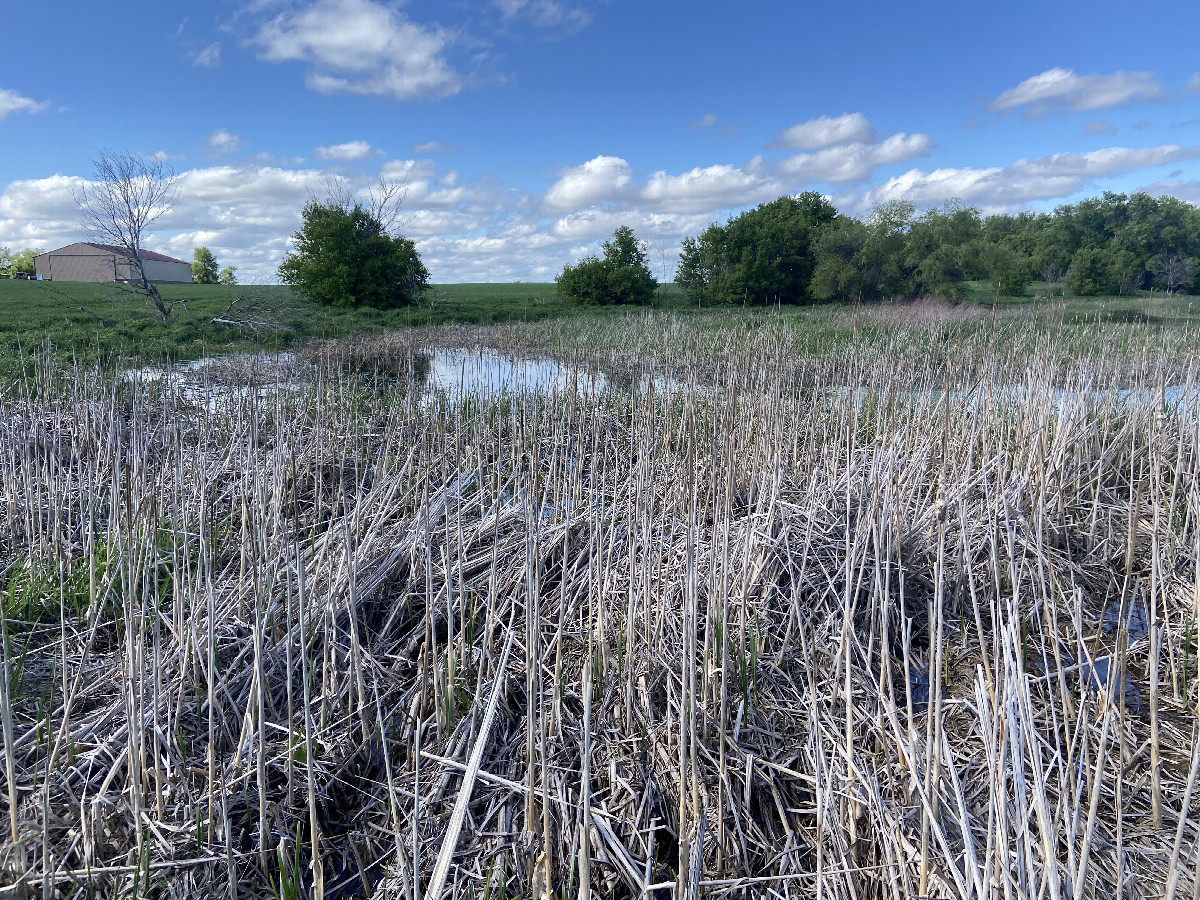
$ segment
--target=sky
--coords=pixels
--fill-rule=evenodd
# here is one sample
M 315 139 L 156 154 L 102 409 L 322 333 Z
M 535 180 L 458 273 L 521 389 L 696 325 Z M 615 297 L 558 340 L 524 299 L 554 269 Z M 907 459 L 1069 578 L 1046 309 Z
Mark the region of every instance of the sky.
M 813 2 L 601 0 L 235 0 L 109 4 L 68 0 L 6 4 L 0 71 L 0 246 L 54 248 L 84 238 L 75 199 L 103 150 L 160 156 L 174 173 L 178 200 L 155 223 L 143 246 L 189 260 L 196 245 L 205 245 L 244 282 L 271 282 L 308 201 L 338 190 L 365 191 L 382 176 L 407 185 L 399 231 L 414 241 L 435 283 L 549 280 L 626 224 L 644 241 L 656 276 L 671 279 L 681 240 L 759 203 L 810 190 L 826 195 L 844 212 L 864 216 L 878 203 L 905 198 L 923 209 L 953 199 L 986 212 L 1047 209 L 1107 191 L 1170 194 L 1200 204 L 1200 3 L 1156 0 L 1000 0 L 989 5 L 942 0 Z

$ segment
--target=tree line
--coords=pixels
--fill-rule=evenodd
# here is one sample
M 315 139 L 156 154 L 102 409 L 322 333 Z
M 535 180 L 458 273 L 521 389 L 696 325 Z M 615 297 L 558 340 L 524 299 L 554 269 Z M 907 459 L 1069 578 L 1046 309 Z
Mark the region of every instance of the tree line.
M 861 218 L 839 212 L 829 200 L 813 191 L 759 205 L 684 240 L 675 281 L 692 304 L 762 304 L 936 296 L 952 300 L 965 296 L 970 283 L 984 282 L 999 296 L 1020 295 L 1031 282 L 1044 281 L 1047 295 L 1101 296 L 1130 295 L 1146 290 L 1195 293 L 1200 269 L 1200 208 L 1174 197 L 1108 193 L 1044 213 L 984 214 L 956 201 L 919 213 L 911 202 L 900 200 L 883 203 Z M 638 246 L 632 231 L 620 228 L 621 238 L 605 245 L 604 258 L 586 257 L 576 266 L 567 265 L 557 280 L 560 293 L 579 302 L 604 303 L 646 302 L 654 288 L 643 250 L 635 260 L 644 272 L 637 291 L 620 291 L 607 272 L 629 271 L 629 254 L 616 253 L 616 246 Z

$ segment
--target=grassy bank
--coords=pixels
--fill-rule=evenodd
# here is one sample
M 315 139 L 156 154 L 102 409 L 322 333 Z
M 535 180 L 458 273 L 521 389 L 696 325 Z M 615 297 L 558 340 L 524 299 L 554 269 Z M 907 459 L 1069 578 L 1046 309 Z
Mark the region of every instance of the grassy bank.
M 0 419 L 4 791 L 0 801 L 1 877 L 93 896 L 381 897 L 651 896 L 1032 897 L 1191 896 L 1197 885 L 1200 525 L 1200 376 L 1188 327 L 1067 321 L 1066 309 L 1029 316 L 931 305 L 782 313 L 633 314 L 493 327 L 430 327 L 320 348 L 285 371 L 213 368 L 200 395 L 163 381 L 119 382 L 88 368 L 32 378 Z M 627 370 L 632 390 L 425 397 L 391 373 L 414 352 L 443 343 L 592 357 Z M 813 329 L 840 341 L 810 348 Z
M 303 341 L 376 333 L 386 329 L 453 322 L 482 324 L 537 319 L 565 314 L 570 308 L 554 295 L 554 284 L 466 284 L 433 286 L 421 307 L 384 311 L 320 307 L 286 286 L 163 285 L 162 292 L 168 303 L 176 303 L 171 322 L 163 324 L 146 300 L 109 285 L 78 283 L 46 283 L 0 279 L 0 359 L 12 361 L 21 346 L 28 352 L 49 342 L 63 359 L 72 354 L 86 360 L 115 354 L 142 361 L 193 359 L 208 355 L 260 349 L 279 350 Z
M 172 322 L 161 323 L 147 301 L 111 285 L 0 280 L 0 376 L 11 377 L 19 368 L 17 360 L 50 345 L 60 363 L 121 357 L 133 362 L 155 362 L 260 350 L 283 350 L 311 341 L 376 335 L 398 328 L 543 322 L 542 333 L 578 334 L 575 345 L 600 351 L 606 340 L 587 340 L 586 335 L 608 335 L 610 318 L 628 319 L 645 311 L 574 306 L 557 297 L 553 283 L 433 285 L 421 306 L 395 310 L 341 309 L 318 306 L 286 286 L 163 285 L 164 298 L 175 305 Z M 686 303 L 676 285 L 665 285 L 654 303 L 656 311 L 673 311 L 679 321 L 700 320 L 700 330 L 753 327 L 771 317 L 782 318 L 794 332 L 805 331 L 809 350 L 857 336 L 855 316 L 867 332 L 882 321 L 882 333 L 905 317 L 928 319 L 932 308 L 950 324 L 990 317 L 992 297 L 983 285 L 971 285 L 970 299 L 957 304 L 921 302 L 872 304 L 857 312 L 844 303 L 789 308 L 751 307 L 693 308 Z M 1172 332 L 1200 325 L 1200 301 L 1196 298 L 1106 298 L 1048 302 L 1036 299 L 1036 284 L 1021 297 L 1003 299 L 1000 309 L 1006 321 L 1037 321 L 1078 330 L 1094 325 L 1147 325 Z

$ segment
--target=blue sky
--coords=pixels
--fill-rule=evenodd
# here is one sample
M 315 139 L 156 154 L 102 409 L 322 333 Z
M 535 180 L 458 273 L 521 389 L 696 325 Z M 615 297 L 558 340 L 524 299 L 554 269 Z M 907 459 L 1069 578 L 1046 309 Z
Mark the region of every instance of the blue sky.
M 307 198 L 323 196 L 329 178 L 361 191 L 382 174 L 408 182 L 403 233 L 415 240 L 435 282 L 547 280 L 626 223 L 648 243 L 655 269 L 669 277 L 681 239 L 735 212 L 784 194 L 817 189 L 845 211 L 865 215 L 875 203 L 904 197 L 925 208 L 953 197 L 986 211 L 1043 209 L 1106 191 L 1148 190 L 1200 203 L 1200 5 L 1193 2 L 847 2 L 637 3 L 624 0 L 268 0 L 110 5 L 50 0 L 8 5 L 0 70 L 0 245 L 54 247 L 83 238 L 74 201 L 99 148 L 164 155 L 176 174 L 179 199 L 145 246 L 189 259 L 194 245 L 205 244 L 245 281 L 271 281 Z

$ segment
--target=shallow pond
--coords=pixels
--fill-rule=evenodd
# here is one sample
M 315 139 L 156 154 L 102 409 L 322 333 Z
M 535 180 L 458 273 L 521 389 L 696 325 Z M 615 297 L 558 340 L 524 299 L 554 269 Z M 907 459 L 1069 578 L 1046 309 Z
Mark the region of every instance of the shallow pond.
M 488 350 L 436 349 L 423 354 L 428 363 L 423 385 L 427 391 L 444 391 L 450 393 L 475 393 L 487 395 L 505 391 L 518 392 L 539 392 L 576 389 L 585 394 L 594 394 L 609 389 L 611 378 L 593 366 L 569 366 L 547 357 L 512 357 Z

